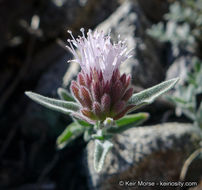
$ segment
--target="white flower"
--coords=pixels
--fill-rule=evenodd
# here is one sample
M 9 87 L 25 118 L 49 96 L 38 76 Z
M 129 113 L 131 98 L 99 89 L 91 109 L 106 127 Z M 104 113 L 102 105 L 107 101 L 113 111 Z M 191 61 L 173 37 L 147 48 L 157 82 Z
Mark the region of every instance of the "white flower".
M 112 44 L 110 40 L 111 40 L 110 35 L 105 36 L 103 32 L 98 32 L 97 30 L 93 33 L 90 29 L 87 33 L 87 37 L 85 37 L 84 30 L 85 29 L 81 29 L 82 34 L 82 38 L 80 35 L 78 39 L 74 38 L 71 31 L 68 31 L 72 37 L 72 40 L 68 40 L 69 44 L 68 48 L 74 56 L 76 60 L 70 60 L 79 63 L 84 73 L 90 75 L 91 71 L 95 68 L 99 73 L 101 70 L 104 80 L 105 81 L 110 80 L 112 76 L 114 70 L 116 70 L 122 62 L 131 57 L 131 51 L 127 51 L 127 47 L 125 41 L 118 41 L 118 43 L 116 43 Z M 76 47 L 78 51 L 75 50 Z

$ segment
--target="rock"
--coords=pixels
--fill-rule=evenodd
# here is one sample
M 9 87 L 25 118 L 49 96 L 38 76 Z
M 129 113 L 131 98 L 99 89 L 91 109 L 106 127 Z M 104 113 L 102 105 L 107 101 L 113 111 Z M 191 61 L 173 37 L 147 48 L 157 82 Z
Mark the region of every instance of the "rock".
M 130 129 L 119 135 L 115 136 L 113 140 L 114 146 L 107 156 L 104 167 L 100 174 L 96 173 L 93 167 L 93 153 L 94 143 L 90 142 L 87 147 L 87 164 L 89 175 L 89 182 L 91 189 L 104 190 L 123 189 L 123 187 L 119 185 L 119 181 L 138 181 L 138 180 L 155 182 L 164 181 L 178 181 L 180 172 L 183 164 L 187 157 L 199 146 L 199 142 L 201 138 L 201 131 L 196 127 L 190 124 L 180 123 L 167 123 L 151 126 L 139 127 Z M 142 189 L 153 189 L 148 186 Z M 198 171 L 202 170 L 201 165 Z M 126 188 L 130 189 L 129 187 L 125 186 Z
M 169 2 L 171 2 L 171 0 L 149 0 L 151 1 L 143 0 L 138 0 L 138 2 L 140 6 L 143 10 L 148 19 L 152 20 L 156 22 L 160 22 L 158 21 L 162 20 L 163 16 L 167 11 L 168 13 Z

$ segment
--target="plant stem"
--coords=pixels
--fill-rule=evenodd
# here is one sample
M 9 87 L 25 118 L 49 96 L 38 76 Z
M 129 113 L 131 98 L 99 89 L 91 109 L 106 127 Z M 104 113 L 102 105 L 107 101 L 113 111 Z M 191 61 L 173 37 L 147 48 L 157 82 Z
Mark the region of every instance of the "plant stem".
M 202 153 L 202 148 L 200 148 L 196 150 L 188 157 L 183 166 L 180 174 L 180 180 L 183 181 L 184 181 L 189 167 L 192 162 Z

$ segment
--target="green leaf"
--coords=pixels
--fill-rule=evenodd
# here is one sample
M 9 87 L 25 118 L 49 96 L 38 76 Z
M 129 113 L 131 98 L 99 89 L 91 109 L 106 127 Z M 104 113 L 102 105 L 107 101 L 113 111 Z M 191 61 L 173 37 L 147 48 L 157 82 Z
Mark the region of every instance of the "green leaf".
M 148 119 L 149 115 L 148 113 L 136 113 L 138 114 L 133 114 L 127 115 L 124 117 L 116 121 L 116 125 L 118 126 L 113 126 L 107 129 L 106 132 L 109 133 L 120 133 L 132 127 L 133 127 L 137 126 L 141 124 Z
M 104 140 L 105 140 L 105 137 L 103 136 L 101 136 L 94 134 L 90 136 L 93 138 L 91 139 Z
M 66 128 L 63 132 L 57 139 L 57 147 L 60 149 L 64 148 L 68 143 L 72 141 L 83 133 L 85 129 L 84 127 L 75 122 L 72 123 L 66 127 Z
M 74 102 L 69 102 L 46 97 L 32 92 L 25 92 L 26 95 L 33 100 L 42 105 L 50 109 L 61 112 L 65 114 L 68 114 L 79 110 L 79 105 Z
M 93 125 L 89 123 L 88 123 L 85 121 L 77 118 L 73 118 L 73 120 L 82 126 L 87 127 L 93 127 Z
M 129 101 L 129 104 L 133 104 L 136 105 L 135 108 L 134 108 L 131 110 L 130 111 L 134 110 L 144 105 L 152 103 L 155 99 L 172 88 L 173 88 L 176 83 L 178 82 L 179 78 L 175 78 L 161 83 L 157 85 L 147 89 L 135 94 L 133 94 Z
M 94 167 L 96 171 L 96 172 L 100 172 L 102 170 L 106 156 L 109 150 L 112 148 L 113 144 L 109 141 L 105 140 L 106 141 L 95 140 L 95 144 L 94 157 Z
M 62 88 L 58 88 L 57 90 L 58 96 L 59 94 L 60 99 L 68 101 L 71 101 L 75 102 L 75 99 L 73 97 L 67 90 Z

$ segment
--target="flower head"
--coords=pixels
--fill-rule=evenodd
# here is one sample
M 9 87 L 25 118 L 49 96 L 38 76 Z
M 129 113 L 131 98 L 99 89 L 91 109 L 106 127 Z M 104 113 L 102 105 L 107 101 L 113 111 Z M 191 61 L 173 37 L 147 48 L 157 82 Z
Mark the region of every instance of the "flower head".
M 69 32 L 72 37 L 72 40 L 68 40 L 69 44 L 68 48 L 72 53 L 76 60 L 72 60 L 79 63 L 81 67 L 81 71 L 77 77 L 77 81 L 72 81 L 71 85 L 71 89 L 72 93 L 81 106 L 80 112 L 77 116 L 84 118 L 89 121 L 92 122 L 99 120 L 103 121 L 106 117 L 110 117 L 116 120 L 125 115 L 125 114 L 133 105 L 127 105 L 128 99 L 132 96 L 133 88 L 130 83 L 131 79 L 130 75 L 126 76 L 126 74 L 120 75 L 119 68 L 120 64 L 130 57 L 131 57 L 131 53 L 127 49 L 125 42 L 121 41 L 112 45 L 110 35 L 105 36 L 103 32 L 98 32 L 97 30 L 93 32 L 89 30 L 86 37 L 83 29 L 81 29 L 82 35 L 77 39 L 75 39 L 70 31 Z M 78 52 L 73 48 L 77 48 Z

